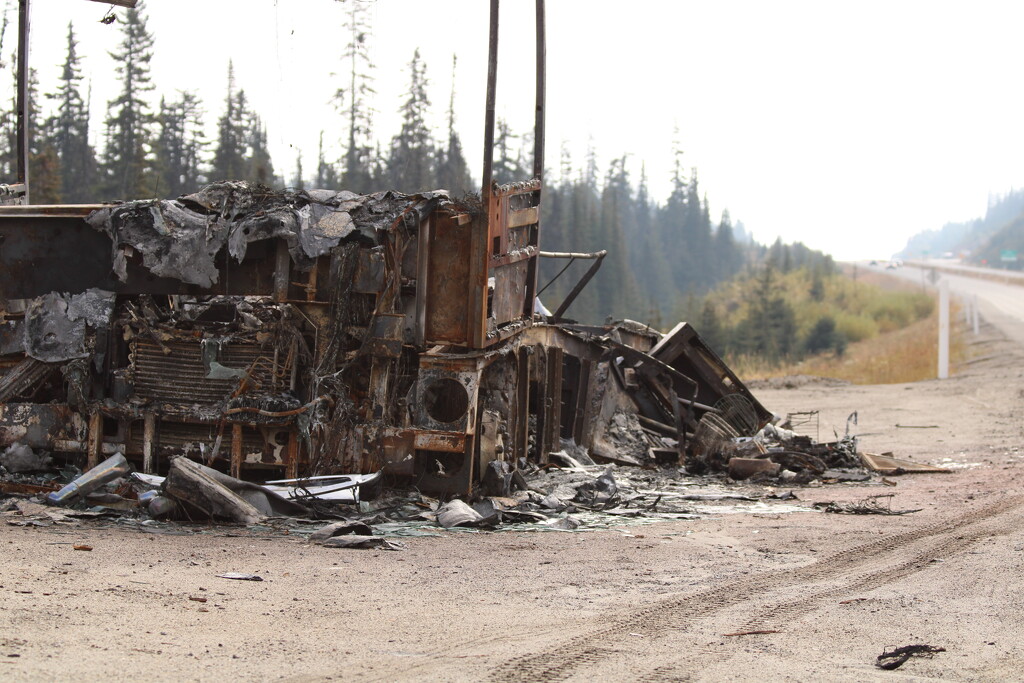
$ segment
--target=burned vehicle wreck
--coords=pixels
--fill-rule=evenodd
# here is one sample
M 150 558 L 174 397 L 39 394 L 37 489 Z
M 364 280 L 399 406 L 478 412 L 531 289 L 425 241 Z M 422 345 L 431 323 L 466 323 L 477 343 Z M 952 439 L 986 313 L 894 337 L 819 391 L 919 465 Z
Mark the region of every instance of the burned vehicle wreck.
M 685 324 L 667 337 L 634 323 L 603 328 L 562 323 L 534 314 L 539 251 L 539 181 L 492 187 L 486 210 L 474 200 L 457 201 L 443 192 L 417 194 L 281 191 L 234 182 L 217 183 L 175 200 L 150 200 L 91 206 L 14 206 L 0 208 L 3 322 L 0 328 L 0 445 L 18 444 L 81 458 L 90 468 L 112 453 L 122 453 L 144 472 L 164 471 L 170 457 L 181 454 L 248 480 L 383 471 L 393 480 L 435 493 L 469 494 L 490 470 L 506 473 L 527 460 L 545 463 L 567 438 L 603 460 L 641 464 L 650 457 L 679 462 L 702 419 L 724 395 L 741 396 L 758 430 L 771 416 Z
M 0 215 L 0 446 L 49 452 L 90 468 L 118 453 L 146 474 L 165 473 L 172 457 L 185 456 L 238 478 L 257 480 L 382 472 L 394 483 L 437 494 L 470 495 L 477 486 L 502 491 L 521 465 L 577 456 L 618 463 L 679 465 L 722 441 L 708 436 L 752 436 L 772 417 L 686 323 L 666 335 L 629 321 L 601 327 L 572 324 L 563 315 L 600 266 L 603 255 L 541 252 L 540 214 L 544 166 L 544 4 L 538 0 L 533 179 L 501 186 L 493 181 L 498 2 L 491 5 L 482 195 L 456 199 L 445 192 L 356 194 L 337 190 L 282 191 L 235 181 L 216 182 L 182 197 L 87 205 L 30 205 L 26 162 Z M 551 315 L 536 298 L 540 258 L 589 259 L 592 265 Z M 19 159 L 27 160 L 28 136 L 19 129 Z

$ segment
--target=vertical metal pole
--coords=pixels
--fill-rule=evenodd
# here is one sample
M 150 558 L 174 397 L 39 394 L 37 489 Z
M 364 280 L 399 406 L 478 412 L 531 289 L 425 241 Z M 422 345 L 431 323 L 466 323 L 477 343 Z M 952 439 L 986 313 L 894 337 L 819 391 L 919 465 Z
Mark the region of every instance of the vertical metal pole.
M 495 118 L 496 80 L 498 49 L 499 0 L 490 0 L 490 20 L 488 66 L 486 101 L 484 152 L 484 163 L 482 177 L 482 189 L 481 196 L 484 210 L 489 212 L 489 205 L 491 193 Z
M 18 182 L 24 184 L 23 204 L 30 204 L 29 190 L 28 141 L 29 100 L 28 95 L 29 72 L 28 67 L 29 39 L 29 0 L 19 0 L 19 37 L 17 67 L 17 122 L 18 156 L 17 164 Z
M 938 379 L 945 379 L 949 377 L 949 341 L 950 329 L 949 306 L 949 279 L 943 278 L 939 285 L 940 296 L 939 305 L 939 329 L 938 352 Z
M 544 166 L 545 120 L 546 65 L 545 0 L 536 0 L 536 100 L 534 142 L 534 162 L 533 177 L 542 181 Z

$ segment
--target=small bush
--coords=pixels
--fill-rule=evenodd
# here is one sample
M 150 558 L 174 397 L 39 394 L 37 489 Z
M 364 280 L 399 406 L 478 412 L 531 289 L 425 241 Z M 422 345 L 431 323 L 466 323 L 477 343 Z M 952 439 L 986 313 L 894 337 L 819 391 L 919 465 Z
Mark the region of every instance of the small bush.
M 838 312 L 835 318 L 835 324 L 838 331 L 846 339 L 851 342 L 857 342 L 875 337 L 879 332 L 879 326 L 877 322 L 868 317 L 842 312 Z
M 814 354 L 834 349 L 836 345 L 837 336 L 835 320 L 829 316 L 824 316 L 818 319 L 818 320 L 805 338 L 803 346 L 806 353 L 810 354 Z

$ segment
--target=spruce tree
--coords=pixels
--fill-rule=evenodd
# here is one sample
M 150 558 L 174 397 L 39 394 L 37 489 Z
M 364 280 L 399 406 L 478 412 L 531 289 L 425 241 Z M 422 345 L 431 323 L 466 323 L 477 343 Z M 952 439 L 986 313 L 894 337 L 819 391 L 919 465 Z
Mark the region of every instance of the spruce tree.
M 184 121 L 184 132 L 182 144 L 182 154 L 183 192 L 193 191 L 206 181 L 201 169 L 208 145 L 205 135 L 204 114 L 201 101 L 195 93 L 183 91 L 179 102 L 180 114 Z
M 437 153 L 437 167 L 436 176 L 438 186 L 448 190 L 455 196 L 462 196 L 473 189 L 473 183 L 466 160 L 463 154 L 461 141 L 455 127 L 455 114 L 454 107 L 457 58 L 453 54 L 452 67 L 452 84 L 448 112 L 448 133 L 446 145 L 440 148 Z
M 86 203 L 96 200 L 93 193 L 96 169 L 95 153 L 88 140 L 89 130 L 89 110 L 81 94 L 81 67 L 72 23 L 68 22 L 67 53 L 55 91 L 45 96 L 54 103 L 55 111 L 47 120 L 45 127 L 49 134 L 49 139 L 58 157 L 60 168 L 60 196 L 62 201 L 68 203 Z
M 401 131 L 392 139 L 387 165 L 388 181 L 393 188 L 408 193 L 432 189 L 433 182 L 432 165 L 432 138 L 426 123 L 426 113 L 430 103 L 426 90 L 428 83 L 425 66 L 417 48 L 409 65 L 410 82 L 406 98 L 400 110 L 402 117 Z
M 373 192 L 371 166 L 372 147 L 371 140 L 373 111 L 370 105 L 370 97 L 376 93 L 373 87 L 373 66 L 369 50 L 372 33 L 367 4 L 353 1 L 349 3 L 344 26 L 347 42 L 341 58 L 348 66 L 346 87 L 337 89 L 334 99 L 348 125 L 343 163 L 343 186 L 352 192 L 365 193 Z
M 493 174 L 494 180 L 500 184 L 523 180 L 528 177 L 520 163 L 520 156 L 516 147 L 515 142 L 520 136 L 512 132 L 511 126 L 502 118 L 498 116 L 495 127 Z
M 61 202 L 60 162 L 56 148 L 42 123 L 38 101 L 38 77 L 35 69 L 30 69 L 28 85 L 28 118 L 26 125 L 28 136 L 28 154 L 30 189 L 30 201 L 34 204 L 55 204 Z
M 645 165 L 641 164 L 640 178 L 634 201 L 634 218 L 632 224 L 626 226 L 626 243 L 629 253 L 631 268 L 637 281 L 638 290 L 646 303 L 641 312 L 647 321 L 656 327 L 670 315 L 675 306 L 670 265 L 666 258 L 665 246 L 657 229 L 654 212 L 655 206 L 650 198 Z
M 217 132 L 217 140 L 211 167 L 211 180 L 235 180 L 242 179 L 246 171 L 246 125 L 248 114 L 244 91 L 235 92 L 235 82 L 233 62 L 229 60 L 227 79 L 227 95 L 225 101 L 225 111 L 218 121 Z
M 713 261 L 716 269 L 715 278 L 715 283 L 726 280 L 737 274 L 742 263 L 741 255 L 735 241 L 729 212 L 726 208 L 722 213 L 720 221 L 713 238 Z
M 250 113 L 247 120 L 246 135 L 248 155 L 246 161 L 246 168 L 243 178 L 266 186 L 274 186 L 278 184 L 275 174 L 267 143 L 268 137 L 266 129 L 258 115 Z M 244 107 L 244 100 L 239 105 Z
M 336 166 L 325 160 L 323 141 L 324 133 L 321 129 L 319 140 L 317 173 L 315 183 L 315 189 L 331 189 L 335 190 L 340 189 L 340 182 L 338 172 Z
M 305 190 L 305 185 L 301 153 L 296 154 L 296 165 L 293 178 L 290 186 L 296 190 Z
M 116 64 L 115 70 L 120 77 L 122 86 L 121 95 L 108 103 L 108 116 L 106 120 L 106 145 L 103 156 L 102 172 L 107 198 L 131 199 L 149 195 L 152 191 L 150 140 L 150 128 L 153 118 L 149 111 L 148 94 L 154 87 L 150 79 L 150 65 L 154 41 L 146 26 L 144 3 L 140 0 L 137 6 L 127 10 L 122 28 L 122 41 L 118 50 L 110 53 Z
M 634 275 L 630 268 L 626 242 L 624 238 L 624 228 L 635 221 L 625 156 L 612 161 L 601 196 L 598 240 L 602 248 L 609 251 L 595 280 L 601 316 L 610 315 L 618 319 L 638 317 L 636 307 L 638 300 Z
M 201 113 L 199 101 L 195 94 L 188 92 L 180 92 L 178 100 L 167 102 L 165 98 L 161 98 L 159 113 L 157 117 L 159 128 L 157 139 L 156 167 L 158 178 L 157 195 L 176 197 L 196 189 L 200 183 L 199 162 L 204 145 Z

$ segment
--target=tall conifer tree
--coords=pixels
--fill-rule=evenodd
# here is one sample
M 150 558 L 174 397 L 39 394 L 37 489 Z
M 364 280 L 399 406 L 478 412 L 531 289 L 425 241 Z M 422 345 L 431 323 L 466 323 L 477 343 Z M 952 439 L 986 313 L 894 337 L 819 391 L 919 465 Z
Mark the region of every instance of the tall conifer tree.
M 46 95 L 54 104 L 55 110 L 52 116 L 47 119 L 46 128 L 60 163 L 60 199 L 67 203 L 87 203 L 95 200 L 94 189 L 96 166 L 95 152 L 89 143 L 89 109 L 81 94 L 81 67 L 72 22 L 68 23 L 66 56 L 55 91 Z
M 425 67 L 417 47 L 408 68 L 410 77 L 409 88 L 400 111 L 402 115 L 401 131 L 392 139 L 387 167 L 388 179 L 393 188 L 405 192 L 413 192 L 431 189 L 433 182 L 432 136 L 426 122 L 426 115 L 430 102 L 427 93 L 428 80 Z
M 338 89 L 335 95 L 335 101 L 347 123 L 347 135 L 344 141 L 343 174 L 342 180 L 345 188 L 353 192 L 366 193 L 373 191 L 373 179 L 371 167 L 372 147 L 371 139 L 373 112 L 370 99 L 375 93 L 373 86 L 373 72 L 374 66 L 370 57 L 370 42 L 373 35 L 368 13 L 370 8 L 365 2 L 349 2 L 344 26 L 347 42 L 342 57 L 348 68 L 346 85 Z
M 436 174 L 438 186 L 448 190 L 456 196 L 461 196 L 473 189 L 473 183 L 466 160 L 463 154 L 462 144 L 455 125 L 455 87 L 457 58 L 453 54 L 452 65 L 452 84 L 448 112 L 448 128 L 447 143 L 439 149 L 436 155 L 437 159 L 437 170 Z
M 152 115 L 149 110 L 148 96 L 154 87 L 150 78 L 150 65 L 154 41 L 146 26 L 144 3 L 140 0 L 137 6 L 127 10 L 122 28 L 122 41 L 117 50 L 110 53 L 116 64 L 115 69 L 121 80 L 121 94 L 108 103 L 108 116 L 106 120 L 106 145 L 101 166 L 107 198 L 129 199 L 147 196 L 152 193 L 152 183 L 150 141 Z

